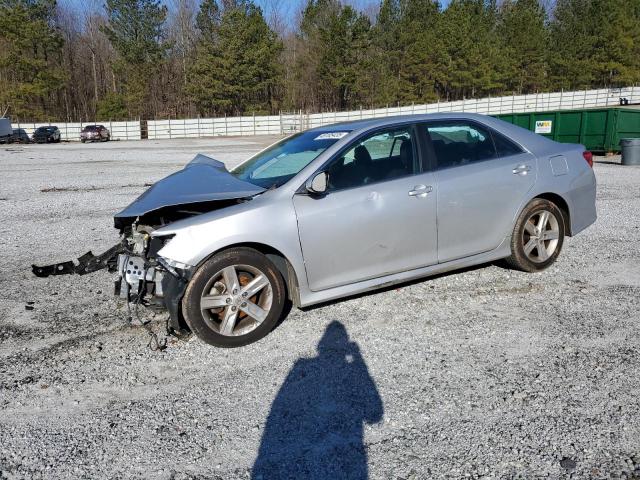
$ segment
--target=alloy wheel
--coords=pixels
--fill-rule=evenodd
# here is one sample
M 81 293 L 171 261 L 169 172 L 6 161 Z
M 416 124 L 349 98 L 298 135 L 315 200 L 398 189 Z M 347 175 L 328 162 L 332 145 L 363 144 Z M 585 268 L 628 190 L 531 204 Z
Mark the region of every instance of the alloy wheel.
M 524 225 L 523 237 L 522 239 L 524 252 L 528 259 L 536 263 L 541 263 L 546 261 L 553 255 L 557 248 L 559 239 L 560 231 L 558 220 L 554 214 L 547 210 L 539 210 L 532 214 L 527 220 Z
M 273 288 L 267 276 L 257 268 L 249 265 L 231 265 L 219 271 L 207 282 L 200 299 L 200 307 L 205 321 L 210 328 L 222 335 L 229 336 L 244 335 L 254 330 L 267 318 L 273 302 Z

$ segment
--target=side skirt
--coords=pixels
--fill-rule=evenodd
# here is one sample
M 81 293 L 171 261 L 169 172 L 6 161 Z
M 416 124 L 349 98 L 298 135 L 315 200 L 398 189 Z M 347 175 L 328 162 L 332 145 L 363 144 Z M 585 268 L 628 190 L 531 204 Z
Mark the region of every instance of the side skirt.
M 385 276 L 316 292 L 311 291 L 306 287 L 300 287 L 300 306 L 305 307 L 382 288 L 396 284 L 459 269 L 490 262 L 505 258 L 511 254 L 510 247 L 510 234 L 501 243 L 496 249 L 480 254 L 426 267 Z

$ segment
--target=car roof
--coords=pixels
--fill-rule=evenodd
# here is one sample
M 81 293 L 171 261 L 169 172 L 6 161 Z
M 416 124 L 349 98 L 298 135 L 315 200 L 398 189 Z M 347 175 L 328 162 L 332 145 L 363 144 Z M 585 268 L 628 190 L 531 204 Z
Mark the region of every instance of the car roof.
M 465 112 L 441 112 L 443 113 L 415 114 L 373 118 L 351 121 L 316 127 L 310 130 L 323 131 L 355 131 L 365 132 L 372 129 L 410 123 L 434 121 L 459 120 L 465 120 L 476 121 L 497 131 L 531 151 L 546 149 L 557 143 L 553 141 L 523 128 L 487 115 Z
M 484 119 L 487 116 L 476 114 L 463 113 L 443 113 L 421 114 L 412 114 L 391 116 L 379 117 L 341 122 L 324 126 L 316 127 L 312 130 L 332 131 L 343 130 L 348 130 L 352 131 L 359 130 L 366 130 L 372 128 L 390 126 L 412 122 L 420 122 L 427 121 L 465 118 L 472 119 L 479 117 Z

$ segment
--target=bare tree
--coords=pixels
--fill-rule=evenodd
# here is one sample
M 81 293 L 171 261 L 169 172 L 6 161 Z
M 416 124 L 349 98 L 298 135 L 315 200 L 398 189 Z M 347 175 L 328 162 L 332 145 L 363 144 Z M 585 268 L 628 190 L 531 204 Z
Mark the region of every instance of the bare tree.
M 161 79 L 164 84 L 159 86 L 160 92 L 158 110 L 169 116 L 191 114 L 193 108 L 188 98 L 184 93 L 184 89 L 187 82 L 187 74 L 194 55 L 194 51 L 197 38 L 197 31 L 195 22 L 198 6 L 196 0 L 171 0 L 168 5 L 169 13 L 166 29 L 166 37 L 171 46 L 168 60 Z

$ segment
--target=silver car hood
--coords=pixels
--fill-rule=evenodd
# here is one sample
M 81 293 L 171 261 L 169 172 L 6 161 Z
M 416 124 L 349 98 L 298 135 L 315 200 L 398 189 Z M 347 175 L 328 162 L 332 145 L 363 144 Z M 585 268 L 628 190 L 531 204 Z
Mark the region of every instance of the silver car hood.
M 239 179 L 228 172 L 223 162 L 199 154 L 181 170 L 155 183 L 126 208 L 113 217 L 117 224 L 119 219 L 138 217 L 165 207 L 223 200 L 230 200 L 251 197 L 264 192 L 264 188 Z

